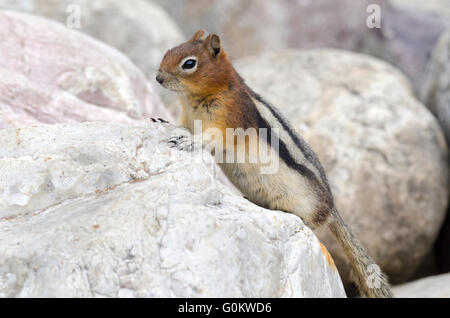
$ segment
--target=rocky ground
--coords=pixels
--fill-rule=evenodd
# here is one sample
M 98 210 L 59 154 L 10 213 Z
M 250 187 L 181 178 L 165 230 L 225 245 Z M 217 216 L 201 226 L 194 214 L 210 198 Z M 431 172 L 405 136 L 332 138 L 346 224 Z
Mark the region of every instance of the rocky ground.
M 389 274 L 397 297 L 449 297 L 446 271 L 450 271 L 449 161 L 450 119 L 450 3 L 445 0 L 420 1 L 400 0 L 355 1 L 351 0 L 282 0 L 268 3 L 257 0 L 139 0 L 129 1 L 107 0 L 26 0 L 20 1 L 0 0 L 0 297 L 32 296 L 141 297 L 161 296 L 196 297 L 342 297 L 351 292 L 346 262 L 330 233 L 313 233 L 296 217 L 252 205 L 226 183 L 209 157 L 201 162 L 166 146 L 174 125 L 149 123 L 148 117 L 162 117 L 175 124 L 180 109 L 176 96 L 158 87 L 153 77 L 164 52 L 201 28 L 220 33 L 236 67 L 248 84 L 281 110 L 316 151 L 325 168 L 339 210 L 373 258 Z M 381 10 L 381 28 L 367 28 L 368 4 L 377 4 Z M 328 247 L 338 269 L 327 251 L 315 235 Z M 80 21 L 75 21 L 77 7 L 80 11 Z
M 334 263 L 313 233 L 296 216 L 261 208 L 230 192 L 215 179 L 213 159 L 198 163 L 189 153 L 169 148 L 167 141 L 175 127 L 168 124 L 153 124 L 137 127 L 116 124 L 86 123 L 85 124 L 37 126 L 0 130 L 0 167 L 0 214 L 0 296 L 7 297 L 228 297 L 345 297 L 343 286 Z

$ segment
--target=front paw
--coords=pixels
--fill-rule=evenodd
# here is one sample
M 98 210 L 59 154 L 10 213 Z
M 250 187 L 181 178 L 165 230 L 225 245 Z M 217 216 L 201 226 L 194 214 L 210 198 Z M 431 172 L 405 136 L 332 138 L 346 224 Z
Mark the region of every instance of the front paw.
M 178 149 L 184 151 L 192 152 L 194 149 L 194 143 L 191 136 L 185 135 L 178 135 L 172 137 L 168 140 L 169 146 L 169 147 Z

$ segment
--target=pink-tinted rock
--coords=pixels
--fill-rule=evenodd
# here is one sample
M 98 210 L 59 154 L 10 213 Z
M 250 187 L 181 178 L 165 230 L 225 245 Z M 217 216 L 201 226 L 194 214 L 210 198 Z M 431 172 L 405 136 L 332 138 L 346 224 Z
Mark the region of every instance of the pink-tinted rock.
M 40 17 L 9 11 L 0 11 L 0 110 L 3 118 L 0 127 L 14 126 L 36 122 L 107 121 L 135 122 L 150 117 L 158 117 L 171 118 L 151 85 L 139 69 L 133 65 L 129 59 L 116 50 L 100 42 L 78 32 L 67 28 L 63 25 Z
M 17 72 L 7 70 L 0 67 L 0 129 L 5 128 L 40 123 L 65 123 L 89 121 L 119 122 L 130 123 L 138 123 L 141 121 L 132 118 L 125 113 L 112 109 L 90 104 L 71 94 L 48 85 L 31 81 L 25 76 Z

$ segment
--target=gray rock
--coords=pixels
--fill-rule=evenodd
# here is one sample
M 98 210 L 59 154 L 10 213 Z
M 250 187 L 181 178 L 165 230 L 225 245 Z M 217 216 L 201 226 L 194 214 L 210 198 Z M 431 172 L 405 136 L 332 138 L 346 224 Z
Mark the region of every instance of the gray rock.
M 435 118 L 413 95 L 409 83 L 403 75 L 388 64 L 370 57 L 354 53 L 332 50 L 297 51 L 293 50 L 246 58 L 236 62 L 237 69 L 252 88 L 280 109 L 316 151 L 326 170 L 338 209 L 372 257 L 387 273 L 394 283 L 405 281 L 415 270 L 432 246 L 444 219 L 449 196 L 448 151 L 443 134 Z M 347 268 L 341 250 L 328 232 L 319 235 L 334 257 L 344 281 L 347 281 Z
M 447 141 L 450 143 L 450 30 L 442 35 L 434 51 L 428 67 L 428 71 L 422 89 L 421 98 L 430 109 L 437 117 L 447 137 Z
M 230 192 L 215 179 L 214 172 L 216 167 L 210 155 L 199 161 L 187 153 L 168 147 L 167 142 L 175 127 L 165 124 L 150 124 L 141 127 L 113 124 L 85 123 L 70 125 L 59 124 L 0 130 L 0 297 L 345 297 L 341 280 L 331 258 L 312 232 L 295 216 L 277 211 L 265 210 Z
M 425 278 L 415 281 L 400 285 L 393 288 L 394 297 L 399 298 L 450 298 L 450 274 L 442 274 L 444 275 L 433 276 Z
M 440 6 L 436 5 L 439 1 L 420 1 L 424 5 L 419 5 L 417 1 L 400 0 L 393 3 L 397 6 L 386 6 L 381 10 L 382 24 L 381 29 L 375 29 L 368 31 L 362 39 L 360 47 L 358 51 L 369 54 L 387 61 L 405 73 L 412 83 L 416 95 L 419 96 L 424 80 L 426 67 L 435 46 L 440 36 L 446 29 L 450 28 L 450 15 L 446 15 L 445 12 L 450 10 L 450 3 L 447 1 L 440 1 Z M 426 7 L 436 8 L 441 7 L 439 10 L 426 9 Z
M 9 11 L 0 11 L 0 91 L 0 111 L 2 115 L 0 119 L 0 128 L 39 122 L 49 123 L 94 120 L 132 122 L 144 120 L 148 116 L 171 118 L 151 84 L 147 82 L 143 73 L 125 56 L 116 50 L 90 37 L 69 29 L 59 23 L 47 19 L 26 14 Z

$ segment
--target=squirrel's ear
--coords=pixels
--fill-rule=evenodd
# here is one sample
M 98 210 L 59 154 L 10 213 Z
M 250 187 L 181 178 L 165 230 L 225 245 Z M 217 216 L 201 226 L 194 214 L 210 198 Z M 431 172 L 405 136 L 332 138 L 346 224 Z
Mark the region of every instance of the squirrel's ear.
M 202 29 L 198 31 L 191 37 L 190 42 L 194 42 L 200 40 L 204 40 L 205 32 L 207 32 L 203 29 Z
M 211 34 L 206 38 L 205 43 L 206 45 L 208 50 L 214 58 L 218 56 L 218 55 L 222 49 L 221 45 L 221 41 L 220 37 L 216 34 Z

